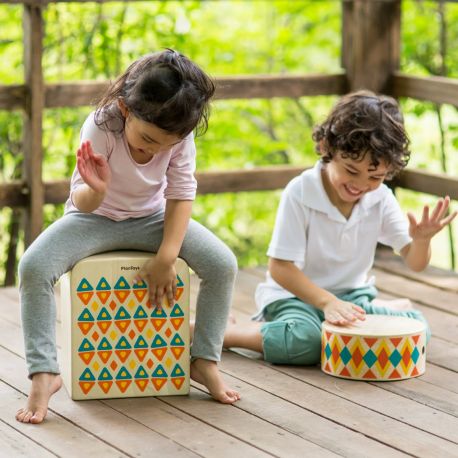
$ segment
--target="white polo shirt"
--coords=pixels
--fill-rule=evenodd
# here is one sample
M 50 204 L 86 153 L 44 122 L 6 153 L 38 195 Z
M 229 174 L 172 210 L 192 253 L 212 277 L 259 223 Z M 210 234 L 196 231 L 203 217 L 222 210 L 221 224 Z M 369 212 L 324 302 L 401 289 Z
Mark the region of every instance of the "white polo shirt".
M 364 195 L 354 207 L 348 221 L 331 202 L 324 188 L 321 175 L 322 164 L 320 160 L 316 165 L 291 181 L 284 190 L 277 213 L 273 234 L 267 253 L 268 257 L 291 261 L 313 282 L 320 287 L 334 294 L 341 294 L 351 290 L 373 284 L 375 280 L 368 275 L 373 264 L 377 242 L 390 246 L 398 252 L 411 241 L 408 231 L 408 222 L 391 190 L 383 184 L 373 191 Z M 266 281 L 258 285 L 255 296 L 259 312 L 255 318 L 261 318 L 264 307 L 277 300 L 295 296 L 280 286 L 267 272 Z

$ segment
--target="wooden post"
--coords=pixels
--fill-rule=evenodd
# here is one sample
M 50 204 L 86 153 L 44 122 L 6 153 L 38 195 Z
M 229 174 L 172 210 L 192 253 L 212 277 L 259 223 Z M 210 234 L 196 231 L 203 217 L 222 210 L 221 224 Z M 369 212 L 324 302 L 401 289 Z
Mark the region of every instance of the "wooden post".
M 368 89 L 378 93 L 387 92 L 390 78 L 393 72 L 399 69 L 401 9 L 401 0 L 343 0 L 342 54 L 342 65 L 346 70 L 349 81 L 350 90 Z
M 44 31 L 42 12 L 42 6 L 36 5 L 24 5 L 23 27 L 24 31 L 24 61 L 26 94 L 25 115 L 23 132 L 24 162 L 23 176 L 28 192 L 28 205 L 25 211 L 25 245 L 27 246 L 38 236 L 42 229 L 43 219 L 44 189 L 42 178 L 42 162 L 43 158 L 42 139 L 42 122 L 44 103 L 44 82 L 42 70 L 43 37 Z

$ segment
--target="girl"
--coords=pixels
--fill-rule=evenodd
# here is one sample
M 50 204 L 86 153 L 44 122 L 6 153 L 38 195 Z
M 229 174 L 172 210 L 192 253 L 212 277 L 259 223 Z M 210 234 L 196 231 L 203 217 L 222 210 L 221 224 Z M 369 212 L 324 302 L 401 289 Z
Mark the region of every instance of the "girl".
M 86 120 L 81 131 L 81 142 L 77 154 L 77 165 L 72 177 L 70 195 L 66 203 L 64 216 L 44 231 L 26 251 L 19 265 L 22 316 L 27 363 L 32 386 L 26 407 L 18 411 L 16 417 L 20 422 L 41 423 L 45 417 L 50 396 L 60 388 L 62 383 L 56 359 L 54 283 L 80 259 L 97 253 L 121 249 L 129 249 L 156 252 L 156 256 L 144 265 L 138 276 L 147 281 L 152 305 L 160 306 L 165 295 L 172 303 L 175 293 L 176 272 L 173 266 L 178 255 L 183 258 L 202 280 L 197 303 L 196 325 L 192 348 L 191 378 L 206 386 L 214 398 L 223 403 L 231 403 L 239 400 L 239 394 L 225 385 L 217 368 L 237 267 L 235 256 L 219 239 L 198 223 L 190 219 L 193 199 L 196 195 L 194 129 L 202 133 L 207 127 L 210 100 L 214 92 L 214 84 L 198 66 L 176 51 L 167 50 L 142 57 L 135 62 L 112 84 L 94 112 Z
M 224 347 L 244 347 L 263 353 L 266 360 L 275 363 L 307 365 L 320 362 L 321 336 L 321 324 L 325 319 L 334 324 L 344 325 L 357 320 L 364 320 L 367 313 L 408 316 L 425 320 L 419 311 L 401 311 L 375 305 L 372 301 L 377 295 L 372 280 L 368 275 L 372 266 L 377 243 L 381 242 L 400 252 L 408 267 L 416 271 L 424 269 L 430 260 L 430 239 L 454 219 L 456 212 L 446 217 L 450 198 L 441 199 L 431 214 L 426 206 L 419 222 L 409 213 L 407 222 L 391 191 L 382 183 L 404 168 L 409 158 L 408 141 L 399 107 L 394 99 L 363 91 L 344 96 L 334 108 L 324 123 L 316 128 L 314 136 L 321 159 L 314 167 L 291 181 L 283 192 L 268 253 L 270 258 L 266 282 L 259 285 L 256 292 L 256 301 L 260 311 L 256 318 L 265 320 L 244 325 L 230 324 L 225 336 Z

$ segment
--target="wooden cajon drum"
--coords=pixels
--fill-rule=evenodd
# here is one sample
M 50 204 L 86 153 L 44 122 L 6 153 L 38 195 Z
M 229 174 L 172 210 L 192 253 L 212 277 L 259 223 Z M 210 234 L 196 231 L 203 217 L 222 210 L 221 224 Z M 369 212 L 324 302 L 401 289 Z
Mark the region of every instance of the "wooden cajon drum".
M 422 375 L 425 371 L 426 353 L 426 325 L 422 322 L 412 318 L 382 315 L 366 315 L 366 320 L 345 326 L 336 326 L 325 321 L 322 325 L 322 343 L 321 368 L 325 373 L 339 377 L 357 380 L 378 381 L 400 380 Z
M 154 255 L 142 252 L 118 251 L 91 256 L 80 261 L 61 280 L 62 324 L 63 328 L 62 357 L 62 376 L 66 387 L 72 399 L 76 400 L 189 394 L 190 351 L 189 316 L 189 268 L 181 258 L 176 261 L 177 292 L 175 300 L 171 305 L 165 298 L 161 311 L 149 305 L 147 283 L 134 284 L 134 278 L 144 263 Z

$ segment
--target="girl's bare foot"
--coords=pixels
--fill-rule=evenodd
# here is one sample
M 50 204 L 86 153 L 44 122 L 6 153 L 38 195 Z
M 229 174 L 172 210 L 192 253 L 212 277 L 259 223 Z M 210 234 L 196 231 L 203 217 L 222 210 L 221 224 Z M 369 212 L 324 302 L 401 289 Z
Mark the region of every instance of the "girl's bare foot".
M 50 397 L 60 389 L 62 385 L 62 380 L 60 375 L 51 373 L 37 373 L 33 375 L 31 389 L 26 406 L 18 411 L 15 418 L 20 422 L 37 424 L 42 422 L 46 416 Z
M 413 306 L 410 300 L 406 298 L 398 298 L 400 299 L 386 300 L 378 299 L 374 299 L 372 302 L 373 305 L 378 306 L 385 307 L 392 310 L 400 311 L 404 311 L 413 310 Z
M 191 368 L 190 375 L 193 380 L 203 385 L 207 388 L 214 399 L 222 403 L 228 404 L 232 404 L 240 399 L 240 394 L 236 391 L 231 389 L 226 386 L 218 369 L 216 362 L 199 358 L 191 362 Z

